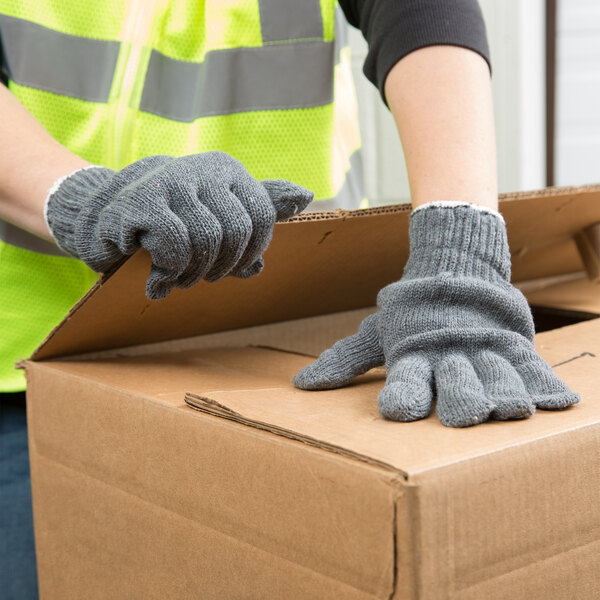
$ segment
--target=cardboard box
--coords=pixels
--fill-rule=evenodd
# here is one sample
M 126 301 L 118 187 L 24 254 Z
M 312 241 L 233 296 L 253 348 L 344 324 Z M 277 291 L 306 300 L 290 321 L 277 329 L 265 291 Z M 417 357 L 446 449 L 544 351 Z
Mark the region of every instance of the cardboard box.
M 581 404 L 559 413 L 541 411 L 526 421 L 494 422 L 460 430 L 443 427 L 435 416 L 409 424 L 386 422 L 378 416 L 376 398 L 386 374 L 375 368 L 348 388 L 316 393 L 297 390 L 289 383 L 294 373 L 335 340 L 352 332 L 373 306 L 378 289 L 400 277 L 408 252 L 408 208 L 388 207 L 364 211 L 308 215 L 278 226 L 261 276 L 245 281 L 232 279 L 175 292 L 162 302 L 148 302 L 143 292 L 150 259 L 142 251 L 101 281 L 26 362 L 31 465 L 41 599 L 351 599 L 600 599 L 600 320 L 591 320 L 537 335 L 538 351 L 582 398 Z M 514 277 L 537 306 L 585 318 L 600 315 L 599 286 L 586 278 L 574 236 L 600 220 L 600 185 L 503 196 L 501 206 L 509 227 Z

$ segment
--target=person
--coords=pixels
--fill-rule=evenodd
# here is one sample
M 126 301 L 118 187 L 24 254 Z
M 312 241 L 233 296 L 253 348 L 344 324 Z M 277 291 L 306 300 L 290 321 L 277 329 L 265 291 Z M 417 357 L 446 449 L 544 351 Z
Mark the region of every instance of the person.
M 22 373 L 13 369 L 13 362 L 29 354 L 97 277 L 143 245 L 153 256 L 145 293 L 153 300 L 203 279 L 214 281 L 228 275 L 247 277 L 259 274 L 275 221 L 302 211 L 314 196 L 316 208 L 356 208 L 363 204 L 356 108 L 349 72 L 349 56 L 335 0 L 92 2 L 69 0 L 4 1 L 0 2 L 0 36 L 5 87 L 1 86 L 0 211 L 0 407 L 1 556 L 0 581 L 6 598 L 34 598 L 36 589 Z M 380 292 L 377 312 L 366 319 L 356 334 L 336 344 L 294 378 L 297 387 L 316 390 L 344 385 L 369 367 L 386 363 L 388 380 L 378 399 L 383 417 L 409 421 L 429 415 L 436 387 L 440 420 L 448 426 L 465 426 L 491 419 L 525 418 L 539 408 L 562 408 L 578 401 L 532 349 L 533 323 L 525 300 L 510 284 L 510 264 L 504 224 L 497 210 L 497 179 L 489 59 L 484 23 L 477 0 L 339 0 L 348 23 L 361 29 L 370 47 L 363 70 L 379 90 L 395 118 L 407 161 L 413 209 L 410 228 L 411 252 L 403 278 Z

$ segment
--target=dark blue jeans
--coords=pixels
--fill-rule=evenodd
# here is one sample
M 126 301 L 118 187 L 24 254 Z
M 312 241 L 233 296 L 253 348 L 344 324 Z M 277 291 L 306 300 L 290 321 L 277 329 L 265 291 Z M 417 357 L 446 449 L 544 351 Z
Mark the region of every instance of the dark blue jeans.
M 7 600 L 34 600 L 38 598 L 36 565 L 33 528 L 31 492 L 25 402 L 25 393 L 19 394 L 0 394 L 0 596 Z

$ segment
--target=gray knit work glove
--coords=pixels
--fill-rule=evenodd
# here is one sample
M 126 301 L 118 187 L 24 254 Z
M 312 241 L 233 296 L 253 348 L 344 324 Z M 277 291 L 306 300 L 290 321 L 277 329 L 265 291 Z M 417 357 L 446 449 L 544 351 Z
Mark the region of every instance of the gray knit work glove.
M 70 175 L 50 193 L 46 206 L 46 217 L 49 228 L 60 247 L 98 272 L 107 272 L 124 257 L 132 254 L 142 246 L 152 255 L 152 268 L 147 281 L 146 294 L 151 299 L 163 298 L 175 287 L 188 288 L 202 279 L 213 282 L 227 275 L 246 277 L 259 273 L 263 265 L 261 256 L 270 242 L 275 222 L 287 219 L 303 210 L 313 198 L 313 194 L 302 187 L 284 180 L 256 181 L 241 163 L 223 152 L 210 152 L 183 157 L 154 156 L 137 161 L 118 172 L 100 167 L 82 169 Z
M 394 421 L 412 421 L 426 417 L 431 412 L 433 395 L 437 395 L 437 413 L 444 426 L 461 427 L 480 423 L 490 418 L 502 420 L 527 418 L 535 412 L 536 406 L 542 409 L 563 409 L 579 401 L 579 396 L 570 391 L 535 350 L 533 320 L 525 297 L 510 284 L 510 257 L 504 222 L 499 214 L 475 209 L 472 204 L 432 203 L 413 211 L 410 222 L 410 256 L 401 280 L 382 289 L 378 296 L 378 310 L 363 321 L 357 333 L 338 342 L 295 376 L 294 385 L 309 390 L 330 389 L 348 385 L 354 377 L 385 363 L 388 381 L 377 397 L 381 416 Z

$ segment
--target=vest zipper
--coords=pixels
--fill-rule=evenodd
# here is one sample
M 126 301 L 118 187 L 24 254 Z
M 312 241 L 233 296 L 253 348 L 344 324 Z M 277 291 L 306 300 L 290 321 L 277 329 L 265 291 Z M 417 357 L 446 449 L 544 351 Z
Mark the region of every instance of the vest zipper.
M 138 111 L 146 72 L 152 48 L 152 41 L 154 34 L 154 22 L 157 12 L 156 7 L 164 0 L 131 0 L 128 5 L 121 34 L 121 47 L 109 100 L 110 108 L 108 130 L 108 159 L 110 168 L 121 169 L 131 161 L 128 140 L 133 139 L 132 131 L 136 115 Z

